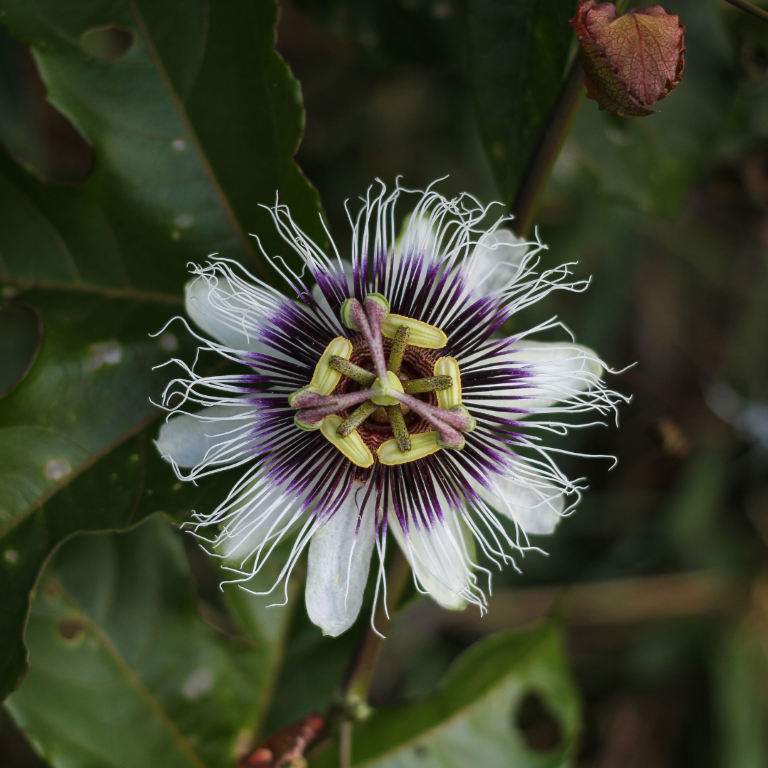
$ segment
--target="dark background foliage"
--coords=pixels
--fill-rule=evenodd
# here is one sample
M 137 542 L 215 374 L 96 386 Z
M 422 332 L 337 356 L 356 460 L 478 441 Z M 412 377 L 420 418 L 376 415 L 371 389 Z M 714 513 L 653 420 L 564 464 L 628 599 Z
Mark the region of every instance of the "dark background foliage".
M 127 534 L 79 535 L 62 546 L 39 583 L 26 636 L 32 667 L 0 715 L 0 765 L 116 765 L 234 765 L 233 742 L 276 729 L 329 703 L 365 622 L 338 640 L 323 639 L 304 614 L 299 579 L 289 610 L 267 610 L 218 587 L 219 576 L 194 544 L 168 526 L 221 494 L 219 482 L 183 489 L 153 453 L 158 418 L 148 403 L 168 374 L 147 370 L 172 354 L 190 356 L 192 343 L 174 326 L 172 336 L 147 337 L 178 311 L 186 261 L 216 250 L 255 263 L 245 232 L 266 231 L 257 203 L 271 203 L 276 188 L 306 222 L 314 222 L 319 198 L 290 160 L 307 116 L 296 162 L 318 193 L 334 239 L 347 242 L 345 200 L 364 193 L 375 177 L 419 189 L 447 174 L 439 190 L 511 202 L 573 52 L 569 2 L 478 0 L 296 0 L 282 3 L 276 46 L 302 90 L 270 49 L 274 7 L 268 2 L 196 3 L 20 3 L 0 2 L 0 272 L 6 304 L 0 310 L 0 393 L 27 377 L 0 401 L 1 664 L 5 691 L 13 687 L 26 662 L 19 629 L 30 591 L 49 553 L 74 532 L 122 529 L 151 518 Z M 680 87 L 647 119 L 621 120 L 584 101 L 534 220 L 548 249 L 544 267 L 570 261 L 593 283 L 585 295 L 555 295 L 515 320 L 522 329 L 555 314 L 617 370 L 636 362 L 611 384 L 634 399 L 621 413 L 621 426 L 574 432 L 562 446 L 573 451 L 618 456 L 618 463 L 563 457 L 566 470 L 589 478 L 590 489 L 578 511 L 519 565 L 495 576 L 489 615 L 447 613 L 412 594 L 392 625 L 372 691 L 373 706 L 402 705 L 360 732 L 359 755 L 380 766 L 397 759 L 398 729 L 408 721 L 422 734 L 412 753 L 434 766 L 453 765 L 438 745 L 465 746 L 480 765 L 503 766 L 490 744 L 522 766 L 760 768 L 768 759 L 768 27 L 719 0 L 670 0 L 665 6 L 686 24 L 687 69 Z M 471 647 L 441 689 L 446 712 L 459 713 L 455 731 L 410 701 L 432 694 L 454 658 Z M 504 698 L 520 753 L 499 729 L 482 732 L 485 707 Z M 565 629 L 565 658 L 548 628 L 482 639 L 554 615 Z M 203 12 L 211 14 L 207 49 L 195 58 L 196 31 Z M 498 687 L 471 686 L 482 664 L 491 665 Z M 129 710 L 135 731 L 117 734 L 102 724 L 120 722 Z M 109 62 L 135 57 L 117 81 Z M 70 45 L 74 31 L 112 29 Z

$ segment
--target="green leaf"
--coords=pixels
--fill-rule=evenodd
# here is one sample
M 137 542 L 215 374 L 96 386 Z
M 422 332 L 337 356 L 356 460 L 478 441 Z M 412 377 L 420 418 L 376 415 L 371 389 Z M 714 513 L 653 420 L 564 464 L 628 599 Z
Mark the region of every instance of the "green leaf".
M 580 704 L 566 665 L 560 632 L 554 625 L 546 624 L 528 630 L 499 633 L 474 645 L 454 663 L 434 696 L 405 706 L 377 712 L 353 733 L 353 765 L 379 768 L 418 766 L 425 768 L 455 768 L 476 765 L 486 768 L 552 768 L 569 765 L 575 753 L 580 724 Z M 551 749 L 534 749 L 523 734 L 525 712 L 531 700 L 557 721 L 555 726 L 549 720 L 550 733 L 559 733 L 559 744 Z M 322 755 L 316 764 L 320 768 L 337 765 L 338 755 L 330 752 Z M 530 740 L 535 744 L 537 738 L 531 734 Z
M 148 443 L 156 428 L 131 441 L 159 413 L 149 400 L 158 398 L 173 369 L 151 370 L 174 354 L 192 361 L 191 338 L 178 326 L 156 338 L 148 337 L 181 310 L 188 263 L 218 252 L 266 275 L 265 262 L 250 231 L 258 233 L 268 254 L 287 254 L 262 204 L 274 204 L 276 193 L 310 234 L 323 240 L 318 198 L 292 159 L 301 136 L 303 117 L 298 84 L 273 48 L 277 2 L 255 0 L 233 3 L 78 0 L 72 3 L 0 1 L 3 23 L 31 46 L 52 102 L 94 146 L 96 161 L 92 177 L 75 189 L 44 184 L 0 151 L 0 280 L 41 314 L 44 340 L 27 375 L 0 404 L 0 588 L 4 602 L 0 618 L 0 697 L 15 686 L 26 664 L 22 636 L 30 592 L 46 559 L 59 543 L 76 532 L 124 528 L 156 510 L 142 494 L 156 490 L 170 496 L 176 481 Z M 146 484 L 150 463 L 163 476 L 154 489 Z M 180 516 L 191 508 L 174 500 Z M 136 468 L 125 462 L 138 455 Z
M 0 397 L 4 396 L 20 382 L 32 366 L 42 340 L 42 321 L 38 313 L 29 305 L 22 302 L 12 302 L 6 304 L 0 303 Z
M 247 233 L 258 233 L 267 253 L 289 255 L 262 204 L 273 205 L 277 194 L 308 233 L 323 242 L 318 197 L 293 160 L 303 127 L 299 86 L 273 48 L 276 2 L 209 3 L 204 0 L 185 2 L 78 0 L 74 2 L 2 0 L 3 22 L 13 34 L 30 44 L 52 102 L 95 147 L 95 169 L 88 181 L 73 190 L 45 185 L 6 159 L 1 165 L 0 201 L 7 223 L 0 235 L 0 277 L 24 281 L 95 285 L 150 291 L 168 291 L 178 296 L 189 259 L 203 259 L 213 252 L 242 261 L 264 275 L 269 275 L 256 240 Z M 116 28 L 131 36 L 134 44 L 117 60 L 100 58 L 87 51 L 91 30 Z
M 136 511 L 146 472 L 143 454 L 129 438 L 159 413 L 149 398 L 158 396 L 170 374 L 169 367 L 153 372 L 152 367 L 166 361 L 175 347 L 190 354 L 189 336 L 178 328 L 153 339 L 147 334 L 160 328 L 174 305 L 76 292 L 28 290 L 22 294 L 42 317 L 44 340 L 27 377 L 0 402 L 0 582 L 4 608 L 0 615 L 0 693 L 7 694 L 23 671 L 25 654 L 21 642 L 30 593 L 47 556 L 64 538 L 80 530 L 100 530 L 122 527 L 140 519 Z M 173 474 L 166 470 L 164 485 L 169 486 Z M 110 455 L 115 446 L 121 446 L 122 453 Z
M 202 621 L 194 604 L 188 567 L 180 541 L 165 518 L 158 515 L 129 533 L 78 537 L 63 547 L 45 573 L 35 600 L 27 634 L 31 652 L 31 668 L 20 689 L 6 702 L 11 714 L 54 768 L 71 765 L 174 768 L 231 767 L 247 744 L 271 673 L 275 644 L 222 636 Z
M 523 175 L 538 144 L 563 82 L 573 37 L 568 21 L 576 7 L 572 0 L 469 0 L 466 5 L 468 65 L 477 121 L 488 158 L 503 202 L 512 204 Z

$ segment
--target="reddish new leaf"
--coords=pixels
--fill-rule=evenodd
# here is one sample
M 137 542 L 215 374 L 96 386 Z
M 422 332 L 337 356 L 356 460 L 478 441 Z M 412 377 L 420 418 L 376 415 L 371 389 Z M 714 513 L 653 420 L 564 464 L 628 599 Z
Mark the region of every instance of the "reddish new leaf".
M 660 6 L 634 9 L 620 17 L 613 3 L 598 3 L 593 0 L 580 0 L 576 15 L 570 22 L 577 34 L 581 48 L 581 59 L 586 75 L 587 96 L 598 102 L 599 106 L 621 116 L 646 116 L 656 112 L 647 108 L 663 98 L 680 83 L 684 66 L 684 28 L 677 15 L 669 14 Z

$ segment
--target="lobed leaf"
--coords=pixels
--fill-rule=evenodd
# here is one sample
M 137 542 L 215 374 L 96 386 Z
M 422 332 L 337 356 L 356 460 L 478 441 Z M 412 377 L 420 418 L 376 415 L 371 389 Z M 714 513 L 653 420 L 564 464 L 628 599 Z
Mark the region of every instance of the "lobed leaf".
M 250 626 L 250 640 L 240 635 L 224 637 L 202 621 L 194 604 L 188 567 L 180 540 L 164 517 L 157 515 L 128 534 L 106 534 L 75 538 L 60 550 L 42 578 L 27 631 L 32 666 L 20 689 L 6 702 L 12 716 L 54 768 L 76 764 L 129 768 L 159 765 L 169 768 L 224 768 L 232 765 L 249 744 L 251 732 L 267 692 L 280 640 Z M 284 621 L 286 611 L 273 609 Z
M 353 765 L 380 768 L 419 766 L 425 768 L 463 768 L 469 765 L 481 765 L 485 768 L 527 767 L 546 768 L 569 765 L 577 746 L 580 712 L 579 700 L 567 669 L 559 630 L 550 623 L 525 630 L 500 633 L 479 642 L 460 657 L 446 675 L 437 693 L 427 699 L 393 709 L 382 709 L 355 730 L 353 738 Z M 520 708 L 530 694 L 534 694 L 555 719 L 554 746 L 549 749 L 533 749 L 520 728 Z M 324 768 L 337 764 L 338 754 L 327 752 L 314 765 Z
M 26 664 L 22 638 L 31 592 L 45 560 L 61 541 L 77 532 L 122 528 L 157 510 L 143 494 L 155 491 L 172 497 L 173 475 L 152 452 L 153 429 L 141 432 L 159 413 L 148 398 L 158 398 L 173 369 L 151 370 L 174 355 L 192 360 L 192 339 L 177 326 L 155 339 L 148 336 L 181 310 L 188 262 L 216 253 L 239 260 L 263 276 L 271 275 L 251 231 L 258 233 L 268 254 L 286 253 L 262 204 L 287 203 L 298 222 L 322 242 L 319 199 L 292 159 L 304 127 L 299 85 L 273 48 L 278 3 L 253 0 L 235 3 L 81 0 L 73 2 L 0 0 L 3 24 L 32 48 L 50 100 L 95 147 L 94 173 L 74 189 L 44 184 L 0 151 L 0 206 L 5 214 L 0 234 L 0 277 L 5 292 L 33 306 L 42 320 L 42 344 L 25 377 L 0 403 L 0 584 L 5 608 L 0 614 L 0 697 L 16 686 Z M 162 479 L 147 487 L 148 466 Z M 191 508 L 177 503 L 180 516 Z M 184 491 L 177 498 L 197 497 Z

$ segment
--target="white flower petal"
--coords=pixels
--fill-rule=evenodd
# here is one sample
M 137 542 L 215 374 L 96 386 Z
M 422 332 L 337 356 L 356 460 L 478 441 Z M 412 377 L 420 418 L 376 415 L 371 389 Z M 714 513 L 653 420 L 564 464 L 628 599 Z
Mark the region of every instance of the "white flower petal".
M 412 522 L 406 537 L 393 510 L 388 513 L 388 526 L 408 560 L 419 584 L 438 603 L 449 610 L 463 610 L 468 604 L 466 596 L 474 590 L 469 563 L 475 559 L 474 540 L 470 532 L 459 521 L 455 512 L 445 502 L 443 505 L 445 524 L 437 522 L 431 530 L 427 531 L 421 525 L 418 531 Z
M 259 488 L 252 488 L 244 492 L 237 504 L 232 508 L 232 512 L 240 512 L 235 522 L 230 522 L 225 530 L 227 534 L 216 544 L 216 550 L 220 553 L 227 564 L 236 568 L 242 568 L 255 552 L 261 548 L 265 541 L 287 536 L 300 525 L 301 516 L 296 516 L 302 500 L 292 495 L 275 493 L 272 489 L 266 488 L 259 482 L 253 484 Z
M 491 492 L 473 481 L 473 486 L 486 504 L 517 523 L 526 533 L 542 535 L 553 533 L 561 518 L 565 505 L 565 497 L 561 490 L 540 476 L 525 461 L 517 460 L 518 480 L 495 473 L 488 479 L 495 485 L 495 492 Z
M 257 324 L 260 308 L 251 305 L 234 293 L 231 283 L 226 277 L 220 275 L 215 278 L 215 285 L 199 277 L 185 285 L 185 306 L 188 316 L 207 334 L 223 345 L 235 350 L 245 350 L 262 353 L 269 353 L 269 348 L 257 340 Z M 215 291 L 215 297 L 211 297 L 211 291 Z
M 325 635 L 338 636 L 353 624 L 361 608 L 375 538 L 374 519 L 374 505 L 369 501 L 357 534 L 358 504 L 353 493 L 348 498 L 332 517 L 312 537 L 309 549 L 305 598 L 308 615 L 312 622 L 320 627 Z
M 491 232 L 485 233 L 478 242 L 471 256 L 467 279 L 467 288 L 472 291 L 479 290 L 486 295 L 502 289 L 519 278 L 522 273 L 525 257 L 528 251 L 528 245 L 524 239 L 518 237 L 509 229 L 501 228 Z
M 584 346 L 568 342 L 541 342 L 522 340 L 515 344 L 513 350 L 495 358 L 494 364 L 501 367 L 505 364 L 518 365 L 531 365 L 532 377 L 520 380 L 520 385 L 506 390 L 511 399 L 505 403 L 506 407 L 534 411 L 548 408 L 593 388 L 603 373 L 603 367 L 593 351 Z
M 186 414 L 176 415 L 162 425 L 158 438 L 155 443 L 162 456 L 168 460 L 173 460 L 179 467 L 186 468 L 194 467 L 216 455 L 215 446 L 230 442 L 241 433 L 237 429 L 243 426 L 246 417 L 255 411 L 252 406 L 222 405 L 206 408 L 194 415 Z

